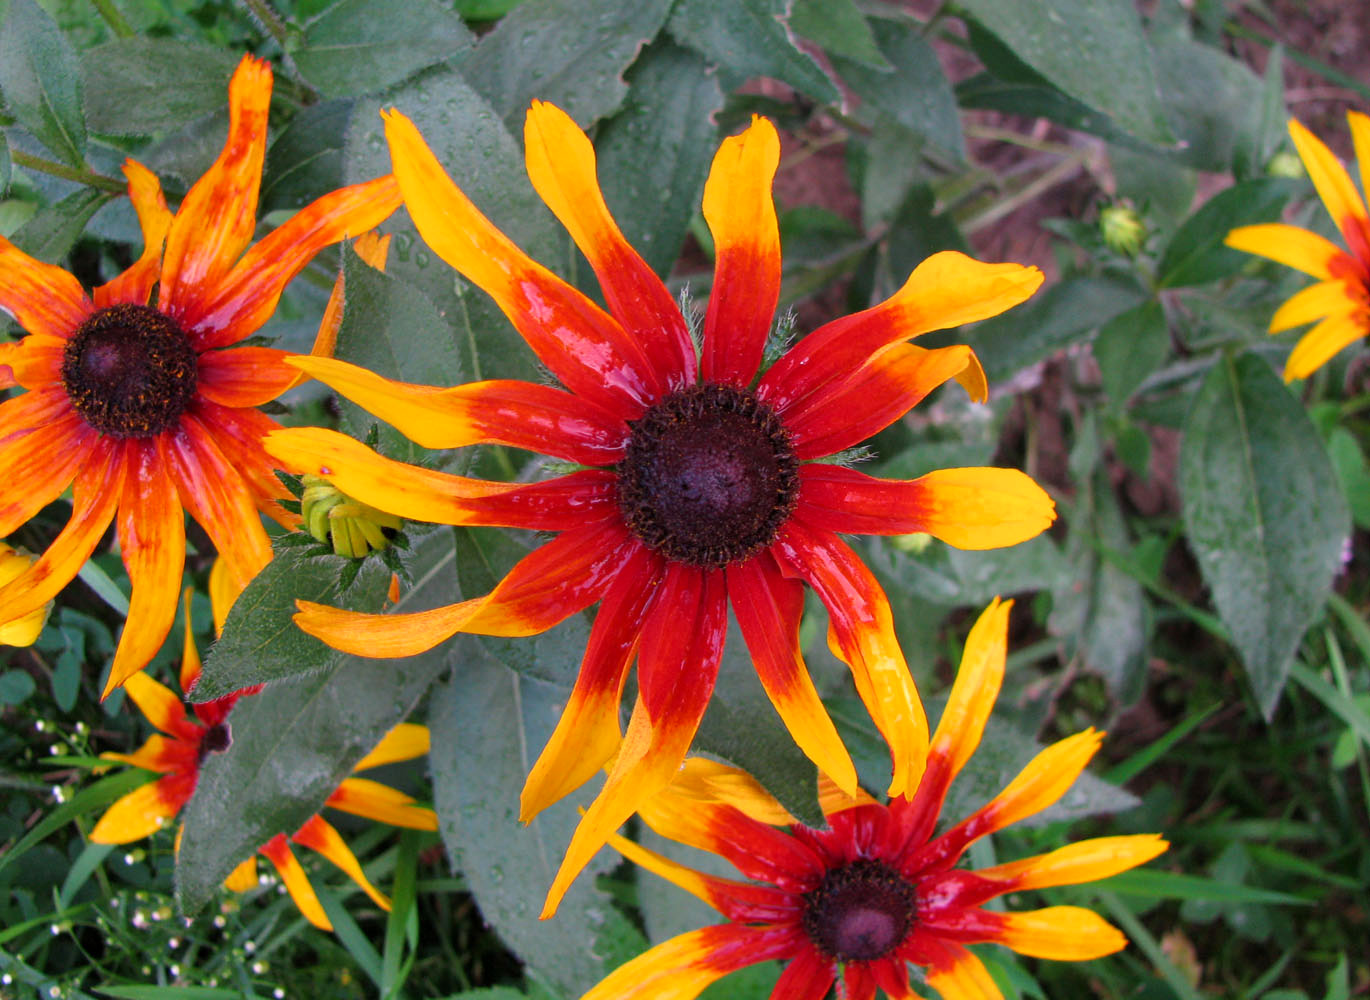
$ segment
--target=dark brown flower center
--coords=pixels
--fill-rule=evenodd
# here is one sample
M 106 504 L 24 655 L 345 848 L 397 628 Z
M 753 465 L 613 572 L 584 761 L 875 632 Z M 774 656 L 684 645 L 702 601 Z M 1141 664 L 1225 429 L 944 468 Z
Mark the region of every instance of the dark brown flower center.
M 228 721 L 223 721 L 208 727 L 201 737 L 198 750 L 197 760 L 201 763 L 208 754 L 225 752 L 232 744 L 231 730 Z
M 917 902 L 914 887 L 889 866 L 878 860 L 862 859 L 828 872 L 819 886 L 804 896 L 803 926 L 814 944 L 822 953 L 838 961 L 870 961 L 884 957 L 904 941 L 913 927 Z
M 93 429 L 119 438 L 151 436 L 173 428 L 195 395 L 197 381 L 197 355 L 184 331 L 168 316 L 148 306 L 123 304 L 100 309 L 84 322 L 66 346 L 61 374 L 63 385 L 74 407 Z
M 716 569 L 750 557 L 769 545 L 794 508 L 798 490 L 798 466 L 787 430 L 773 411 L 748 390 L 705 384 L 685 389 L 665 398 L 632 424 L 632 434 L 619 471 L 619 500 L 627 525 L 639 539 L 671 560 Z

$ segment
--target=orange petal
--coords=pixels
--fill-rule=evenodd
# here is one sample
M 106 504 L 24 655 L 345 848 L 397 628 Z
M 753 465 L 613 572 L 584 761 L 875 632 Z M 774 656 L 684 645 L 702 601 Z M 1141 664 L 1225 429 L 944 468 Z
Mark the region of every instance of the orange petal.
M 929 729 L 924 711 L 895 634 L 889 602 L 877 581 L 852 550 L 834 534 L 791 517 L 770 548 L 780 563 L 782 572 L 807 580 L 823 601 L 830 614 L 829 644 L 835 654 L 850 666 L 857 689 L 873 719 L 891 749 L 893 775 L 889 796 L 912 793 L 925 767 Z
M 1347 346 L 1370 332 L 1370 321 L 1364 311 L 1331 316 L 1321 321 L 1301 337 L 1288 358 L 1284 372 L 1284 380 L 1288 382 L 1309 376 Z
M 156 175 L 137 161 L 128 158 L 123 165 L 123 171 L 128 180 L 128 193 L 138 218 L 144 241 L 144 248 L 138 260 L 124 272 L 109 282 L 94 289 L 93 298 L 98 308 L 118 303 L 147 305 L 153 288 L 160 278 L 163 245 L 173 218 Z
M 19 342 L 0 342 L 0 389 L 9 389 L 19 384 L 13 371 L 12 361 L 19 346 Z
M 1003 930 L 994 940 L 1019 953 L 1033 957 L 1058 960 L 1089 960 L 1114 953 L 1126 947 L 1127 941 L 1123 934 L 1093 911 L 1076 906 L 1055 906 L 1037 910 L 1003 914 Z
M 187 326 L 193 326 L 198 309 L 227 274 L 250 241 L 255 228 L 258 194 L 266 145 L 268 117 L 272 87 L 272 72 L 269 63 L 245 54 L 229 83 L 229 128 L 225 145 L 213 165 L 188 191 L 168 229 L 160 278 L 159 307 Z
M 390 175 L 330 192 L 308 205 L 254 245 L 231 271 L 188 305 L 183 319 L 200 350 L 234 344 L 258 330 L 271 316 L 286 285 L 324 248 L 350 235 L 370 230 L 390 215 L 400 203 L 399 189 Z
M 780 292 L 781 258 L 778 225 L 771 189 L 780 154 L 779 138 L 771 122 L 754 114 L 750 127 L 741 135 L 725 138 L 714 158 L 704 192 L 703 214 L 715 241 L 715 273 L 705 320 L 702 355 L 702 374 L 705 382 L 746 386 L 752 381 L 760 363 Z
M 1245 252 L 1261 256 L 1309 274 L 1321 280 L 1332 279 L 1332 262 L 1346 255 L 1343 250 L 1324 237 L 1305 229 L 1281 223 L 1269 223 L 1235 228 L 1223 240 L 1227 246 Z
M 248 857 L 233 869 L 224 882 L 224 887 L 235 892 L 247 892 L 257 887 L 258 883 L 256 857 Z
M 197 388 L 199 393 L 218 404 L 229 407 L 255 407 L 275 399 L 298 379 L 297 372 L 285 364 L 285 359 L 292 357 L 291 352 L 265 347 L 241 347 L 205 352 L 199 355 Z
M 340 269 L 324 311 L 320 326 L 310 352 L 315 357 L 331 357 L 334 352 L 342 318 L 345 294 L 345 281 L 343 273 Z M 380 236 L 373 230 L 362 234 L 353 241 L 353 249 L 361 259 L 375 269 L 384 272 L 391 235 Z M 304 375 L 296 375 L 297 383 L 303 381 Z
M 130 607 L 101 700 L 139 671 L 155 656 L 174 623 L 185 559 L 184 517 L 174 485 L 151 442 L 139 442 L 135 445 L 128 444 L 129 466 L 119 510 L 118 529 L 121 552 L 132 586 Z
M 298 527 L 299 517 L 282 509 L 278 502 L 292 497 L 274 473 L 275 463 L 264 450 L 263 441 L 267 435 L 282 428 L 278 423 L 257 409 L 224 407 L 202 397 L 197 401 L 196 410 L 201 426 L 213 428 L 215 445 L 222 456 L 238 473 L 258 509 L 288 530 Z
M 979 870 L 975 874 L 981 878 L 1004 884 L 1004 892 L 1078 884 L 1103 879 L 1146 863 L 1164 852 L 1170 846 L 1158 834 L 1145 834 L 1096 838 L 1071 844 L 1046 854 Z
M 613 319 L 582 294 L 523 253 L 478 210 L 446 174 L 411 121 L 397 111 L 382 112 L 396 177 L 417 230 L 436 254 L 492 297 L 537 356 L 572 392 L 625 419 L 636 418 L 663 393 L 652 366 L 639 344 Z
M 179 738 L 170 738 L 154 733 L 142 746 L 132 753 L 103 752 L 100 759 L 113 760 L 160 774 L 167 774 L 194 768 L 195 746 Z M 139 673 L 140 678 L 147 675 Z
M 25 426 L 7 439 L 0 434 L 0 467 L 9 481 L 23 484 L 23 490 L 8 490 L 0 495 L 0 537 L 13 532 L 63 493 L 96 449 L 97 436 L 60 394 L 32 391 L 0 403 L 0 429 L 12 422 Z
M 596 616 L 575 685 L 553 733 L 530 771 L 520 796 L 520 821 L 528 822 L 549 805 L 585 783 L 616 753 L 621 737 L 619 714 L 622 691 L 644 622 L 655 597 L 662 572 L 662 559 L 641 545 L 631 550 L 618 577 L 608 587 Z
M 284 834 L 278 834 L 259 850 L 271 861 L 296 905 L 309 922 L 322 930 L 331 931 L 333 928 L 301 865 L 290 850 Z
M 803 947 L 791 930 L 726 923 L 685 933 L 658 945 L 618 968 L 583 996 L 580 1000 L 693 1000 L 710 984 L 728 973 L 747 966 L 797 953 Z
M 1362 189 L 1370 195 L 1370 116 L 1354 110 L 1348 110 L 1347 114 L 1348 122 L 1352 136 L 1355 155 L 1358 161 L 1361 175 Z
M 1315 135 L 1294 118 L 1289 121 L 1289 131 L 1299 155 L 1334 223 L 1345 233 L 1367 217 L 1365 205 L 1348 173 L 1328 147 Z
M 210 599 L 216 639 L 222 632 L 224 624 L 239 591 L 232 579 L 227 561 L 221 556 L 216 558 L 211 568 L 208 583 L 208 592 Z
M 696 374 L 695 350 L 679 308 L 661 280 L 627 242 L 609 212 L 597 181 L 595 153 L 591 142 L 570 117 L 554 105 L 534 100 L 526 116 L 524 135 L 528 175 L 535 189 L 568 231 L 596 273 L 610 311 L 643 348 L 661 384 L 676 389 L 695 382 Z
M 308 820 L 291 838 L 294 842 L 318 852 L 347 874 L 380 908 L 388 912 L 391 908 L 390 900 L 376 889 L 366 877 L 355 855 L 346 844 L 337 830 L 316 814 Z
M 179 739 L 197 742 L 202 728 L 191 719 L 181 698 L 166 686 L 143 673 L 130 677 L 125 687 L 126 694 L 150 723 L 162 732 Z
M 453 448 L 476 444 L 503 444 L 586 465 L 613 465 L 622 458 L 629 432 L 622 419 L 579 397 L 554 387 L 510 380 L 484 381 L 443 389 L 392 381 L 358 367 L 332 359 L 296 357 L 291 363 L 393 426 L 411 440 L 427 448 Z
M 188 794 L 183 798 L 169 791 L 177 786 L 172 779 L 162 778 L 145 784 L 117 799 L 102 816 L 88 838 L 92 843 L 111 844 L 123 844 L 149 836 L 166 825 L 167 821 L 175 816 L 188 798 Z
M 187 586 L 182 592 L 183 612 L 183 639 L 182 658 L 179 676 L 179 682 L 183 692 L 189 692 L 194 686 L 202 670 L 202 664 L 192 629 L 191 612 L 191 602 L 194 588 Z
M 0 283 L 0 310 L 8 312 L 23 329 L 29 333 L 69 339 L 95 308 L 75 278 L 64 270 L 34 259 L 0 236 L 0 273 L 4 273 L 4 281 Z
M 804 338 L 764 374 L 757 393 L 784 416 L 789 406 L 828 384 L 841 384 L 884 347 L 939 329 L 948 328 L 998 315 L 1030 297 L 1044 280 L 1040 270 L 1011 263 L 990 264 L 980 262 L 956 251 L 942 251 L 922 261 L 896 295 L 872 308 L 828 323 Z
M 701 757 L 688 757 L 668 787 L 656 795 L 651 808 L 690 811 L 702 806 L 725 805 L 733 807 L 757 822 L 775 826 L 789 826 L 797 821 L 784 808 L 754 777 L 739 768 Z
M 438 827 L 436 813 L 431 809 L 417 805 L 415 799 L 395 789 L 369 779 L 346 778 L 326 801 L 326 805 L 373 820 L 407 828 L 436 831 Z
M 1269 332 L 1273 334 L 1280 332 L 1337 314 L 1346 314 L 1357 309 L 1357 300 L 1351 286 L 1344 280 L 1334 279 L 1320 282 L 1303 289 L 1284 302 L 1275 313 L 1270 321 Z
M 68 340 L 45 334 L 30 334 L 19 341 L 5 345 L 9 350 L 7 364 L 18 384 L 30 389 L 40 391 L 47 397 L 60 396 L 69 410 L 70 405 L 61 382 L 61 374 Z M 6 436 L 6 431 L 0 426 L 0 440 Z
M 353 767 L 353 773 L 393 763 L 402 762 L 426 755 L 430 749 L 430 733 L 428 727 L 419 724 L 401 723 L 392 728 L 372 750 Z
M 814 686 L 800 651 L 799 631 L 804 601 L 804 587 L 799 581 L 782 577 L 769 553 L 763 553 L 752 559 L 726 569 L 729 595 L 735 616 L 766 693 L 801 750 L 846 793 L 855 795 L 858 785 L 854 765 Z
M 924 532 L 958 548 L 978 550 L 1009 546 L 1031 539 L 1049 527 L 1055 518 L 1054 501 L 1022 471 L 989 467 L 937 470 L 915 480 L 879 480 L 845 467 L 815 463 L 801 467 L 800 514 L 806 522 L 835 532 L 890 535 Z
M 981 961 L 974 955 L 963 947 L 953 945 L 955 957 L 949 964 L 938 966 L 929 970 L 926 976 L 927 983 L 938 991 L 943 1000 L 1003 1000 L 1003 995 Z

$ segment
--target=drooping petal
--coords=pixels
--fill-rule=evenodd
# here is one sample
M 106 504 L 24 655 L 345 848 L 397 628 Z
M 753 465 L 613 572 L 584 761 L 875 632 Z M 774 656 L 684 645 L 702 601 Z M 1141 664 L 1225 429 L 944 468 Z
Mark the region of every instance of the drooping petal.
M 159 309 L 184 322 L 231 268 L 250 241 L 256 225 L 257 202 L 266 145 L 267 124 L 272 86 L 272 72 L 269 63 L 245 54 L 229 82 L 229 128 L 225 145 L 211 168 L 190 188 L 168 230 L 160 277 Z
M 376 889 L 365 875 L 358 860 L 336 829 L 316 814 L 308 820 L 290 839 L 296 843 L 309 848 L 322 855 L 348 875 L 382 910 L 389 912 L 391 908 L 390 900 Z
M 0 494 L 0 537 L 11 533 L 60 496 L 72 482 L 95 448 L 96 435 L 64 400 L 39 390 L 28 392 L 0 404 L 0 426 L 10 420 L 23 421 L 33 430 L 16 432 L 7 440 L 0 436 L 0 467 L 9 481 L 24 484 L 23 490 L 7 490 Z
M 800 650 L 799 631 L 804 601 L 804 586 L 797 580 L 783 578 L 769 553 L 764 552 L 749 560 L 726 568 L 729 595 L 735 615 L 763 687 L 800 749 L 847 794 L 855 794 L 858 786 L 854 765 L 812 682 Z
M 623 236 L 609 212 L 597 181 L 595 151 L 589 139 L 565 112 L 551 104 L 534 99 L 527 114 L 524 131 L 527 172 L 536 191 L 569 232 L 594 269 L 611 314 L 639 341 L 662 386 L 673 390 L 695 382 L 696 374 L 695 350 L 682 315 L 664 284 Z
M 189 796 L 189 790 L 182 796 L 181 792 L 184 782 L 171 778 L 160 778 L 141 786 L 116 800 L 102 816 L 89 836 L 90 842 L 105 844 L 123 844 L 149 836 L 161 828 L 177 814 Z
M 1103 879 L 1146 863 L 1164 852 L 1170 845 L 1156 833 L 1095 838 L 1067 845 L 1052 852 L 979 870 L 975 873 L 979 878 L 999 883 L 999 892 L 1017 891 L 1083 883 Z
M 936 329 L 948 328 L 994 316 L 1024 301 L 1040 286 L 1043 276 L 1038 269 L 1010 263 L 987 264 L 953 251 L 942 251 L 922 261 L 895 295 L 873 308 L 830 322 L 803 339 L 766 372 L 758 386 L 758 395 L 784 415 L 791 405 L 826 385 L 842 383 L 865 364 L 871 356 L 888 345 L 910 339 Z
M 296 357 L 291 364 L 339 392 L 425 448 L 458 448 L 474 444 L 501 444 L 587 465 L 612 465 L 622 458 L 629 432 L 623 420 L 587 400 L 557 388 L 512 380 L 490 380 L 441 389 L 389 380 L 366 370 L 334 359 Z
M 529 258 L 481 214 L 444 171 L 411 121 L 398 111 L 382 112 L 396 176 L 417 230 L 434 252 L 493 298 L 541 361 L 573 392 L 627 420 L 638 417 L 663 391 L 643 350 L 614 320 L 578 291 Z
M 290 352 L 272 348 L 252 346 L 203 352 L 198 358 L 197 391 L 214 402 L 227 407 L 255 407 L 275 399 L 296 381 L 299 373 L 285 364 L 285 359 L 292 357 Z
M 810 395 L 785 411 L 785 424 L 792 436 L 797 457 L 805 460 L 833 454 L 862 442 L 892 424 L 941 384 L 966 370 L 974 356 L 969 347 L 960 345 L 931 350 L 900 342 L 878 351 L 844 383 Z
M 1290 136 L 1317 190 L 1333 221 L 1344 234 L 1367 216 L 1366 208 L 1350 176 L 1332 151 L 1315 135 L 1294 118 L 1289 121 Z
M 835 962 L 824 957 L 813 946 L 799 950 L 786 966 L 772 990 L 769 1000 L 824 1000 L 836 977 Z
M 153 288 L 160 278 L 163 245 L 172 221 L 172 216 L 156 175 L 135 160 L 127 159 L 123 165 L 123 171 L 128 181 L 128 192 L 142 231 L 144 247 L 140 257 L 129 268 L 109 282 L 94 289 L 92 295 L 95 305 L 101 308 L 118 303 L 147 305 Z
M 540 633 L 598 600 L 636 542 L 629 535 L 616 514 L 563 533 L 523 558 L 489 595 L 429 611 L 403 614 L 363 614 L 301 601 L 294 621 L 301 629 L 341 651 L 376 658 L 407 656 L 426 651 L 459 631 L 502 636 L 519 636 Z
M 926 977 L 928 984 L 938 991 L 943 1000 L 1003 1000 L 1003 995 L 980 960 L 964 947 L 953 946 L 953 959 L 947 963 L 929 969 Z
M 834 532 L 889 535 L 925 532 L 957 548 L 979 550 L 1014 545 L 1037 536 L 1055 520 L 1055 502 L 1031 478 L 1019 470 L 988 467 L 936 470 L 915 480 L 881 480 L 842 466 L 815 463 L 802 466 L 798 515 L 811 524 Z
M 1284 302 L 1273 315 L 1269 327 L 1269 333 L 1277 333 L 1337 314 L 1344 314 L 1354 309 L 1357 303 L 1346 281 L 1336 279 L 1320 282 L 1303 289 Z
M 702 355 L 702 375 L 706 382 L 748 386 L 759 367 L 779 295 L 781 268 L 779 234 L 771 187 L 780 156 L 780 140 L 771 122 L 754 114 L 750 127 L 743 133 L 724 140 L 714 158 L 703 196 L 703 214 L 715 241 L 715 272 L 705 320 Z
M 1018 953 L 1033 957 L 1057 960 L 1089 960 L 1111 954 L 1126 947 L 1128 941 L 1121 932 L 1091 910 L 1074 906 L 1054 906 L 1037 910 L 996 914 L 1002 921 L 1002 928 L 995 940 Z
M 506 484 L 462 477 L 399 462 L 381 456 L 351 437 L 322 428 L 294 428 L 269 434 L 265 447 L 287 469 L 323 476 L 348 496 L 403 518 L 449 524 L 517 527 L 532 530 L 566 530 L 584 524 L 587 518 L 599 518 L 618 509 L 615 474 L 607 470 L 582 470 L 553 480 L 529 484 Z
M 249 249 L 229 273 L 205 288 L 184 310 L 181 317 L 200 351 L 233 344 L 255 332 L 270 318 L 286 285 L 324 248 L 351 235 L 364 233 L 383 221 L 399 206 L 401 198 L 393 177 L 387 176 L 330 192 L 305 207 Z
M 889 791 L 890 796 L 905 794 L 915 788 L 925 765 L 928 736 L 927 718 L 895 635 L 890 603 L 876 580 L 852 550 L 829 530 L 813 527 L 793 516 L 782 528 L 771 548 L 785 573 L 808 580 L 830 613 L 829 646 L 851 667 L 857 690 L 890 748 L 894 775 Z
M 370 752 L 352 768 L 354 773 L 389 764 L 410 760 L 429 754 L 431 735 L 427 726 L 411 723 L 400 723 L 392 728 Z
M 1343 314 L 1328 317 L 1317 324 L 1301 337 L 1287 360 L 1284 372 L 1285 382 L 1308 377 L 1345 347 L 1370 333 L 1370 325 L 1365 314 Z
M 1304 272 L 1323 281 L 1333 278 L 1332 265 L 1334 261 L 1345 256 L 1345 252 L 1323 236 L 1301 228 L 1282 223 L 1271 223 L 1239 227 L 1229 232 L 1224 241 L 1227 246 L 1266 258 Z
M 579 823 L 547 895 L 542 917 L 551 917 L 570 884 L 607 840 L 648 798 L 667 785 L 685 757 L 711 695 L 723 649 L 727 625 L 727 599 L 723 573 L 668 562 L 656 599 L 642 628 L 638 658 L 639 696 L 621 747 L 603 787 Z
M 278 834 L 260 848 L 260 852 L 271 861 L 292 899 L 308 921 L 321 930 L 332 931 L 333 927 L 315 893 L 302 866 L 291 851 L 284 834 Z
M 520 821 L 527 822 L 551 804 L 585 783 L 613 756 L 621 740 L 619 709 L 624 683 L 635 652 L 643 624 L 654 601 L 663 571 L 662 558 L 640 544 L 629 553 L 619 574 L 608 587 L 594 622 L 576 683 L 555 728 L 529 774 L 520 796 Z
M 737 919 L 735 907 L 729 905 L 734 897 L 769 897 L 773 903 L 783 907 L 793 897 L 770 887 L 723 878 L 697 871 L 614 833 L 607 841 L 626 858 L 638 866 L 652 872 L 693 895 L 731 919 Z
M 0 273 L 4 273 L 4 281 L 0 283 L 0 309 L 10 314 L 23 329 L 30 333 L 69 339 L 95 308 L 77 280 L 65 270 L 39 261 L 25 253 L 0 235 Z
M 621 966 L 584 995 L 580 1000 L 693 1000 L 709 985 L 726 974 L 746 966 L 787 956 L 799 947 L 794 932 L 784 929 L 726 923 L 685 933 L 658 945 Z
M 326 801 L 326 805 L 373 820 L 407 828 L 436 831 L 438 827 L 436 813 L 431 809 L 417 805 L 415 799 L 395 789 L 369 779 L 352 777 L 343 780 Z
M 156 447 L 150 442 L 126 443 L 127 467 L 118 519 L 118 532 L 122 557 L 132 583 L 131 603 L 101 699 L 143 668 L 155 656 L 174 623 L 185 559 L 184 517 L 174 485 Z

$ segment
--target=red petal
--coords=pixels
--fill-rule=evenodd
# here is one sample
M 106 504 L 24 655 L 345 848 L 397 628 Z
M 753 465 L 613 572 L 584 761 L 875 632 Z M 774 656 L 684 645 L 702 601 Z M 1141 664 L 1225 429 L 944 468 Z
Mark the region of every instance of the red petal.
M 790 961 L 778 979 L 770 995 L 770 1000 L 823 1000 L 836 977 L 836 962 L 823 956 L 811 945 L 801 949 Z
M 207 351 L 198 356 L 197 391 L 209 401 L 231 408 L 255 407 L 275 399 L 299 377 L 297 371 L 283 362 L 292 356 L 291 352 L 265 347 L 244 347 L 223 350 Z

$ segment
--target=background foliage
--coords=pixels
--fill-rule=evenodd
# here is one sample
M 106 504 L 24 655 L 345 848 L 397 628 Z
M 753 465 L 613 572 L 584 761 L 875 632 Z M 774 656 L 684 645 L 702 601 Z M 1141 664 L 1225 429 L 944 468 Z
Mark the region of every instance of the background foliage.
M 327 190 L 389 170 L 378 109 L 403 109 L 474 202 L 533 257 L 597 295 L 588 266 L 533 192 L 521 167 L 522 115 L 533 97 L 555 102 L 594 134 L 604 195 L 627 237 L 675 289 L 708 294 L 711 245 L 697 208 L 716 143 L 760 112 L 787 133 L 778 191 L 788 305 L 802 331 L 888 296 L 922 257 L 947 247 L 1043 265 L 1052 280 L 1026 307 L 942 339 L 974 345 L 995 387 L 989 406 L 971 406 L 953 386 L 876 439 L 868 469 L 888 477 L 989 462 L 1025 468 L 1055 494 L 1063 517 L 1050 535 L 1010 550 L 969 554 L 917 539 L 865 540 L 861 553 L 889 591 L 911 667 L 925 694 L 941 691 L 971 614 L 997 593 L 1018 595 L 1008 687 L 985 746 L 954 793 L 953 813 L 984 801 L 1041 741 L 1096 723 L 1112 730 L 1105 761 L 1045 823 L 976 847 L 977 865 L 1060 845 L 1066 833 L 1164 830 L 1176 846 L 1154 867 L 1048 899 L 1092 902 L 1130 934 L 1134 948 L 1083 968 L 984 954 L 1007 996 L 1342 998 L 1366 990 L 1370 704 L 1366 381 L 1359 347 L 1291 390 L 1276 374 L 1292 341 L 1263 334 L 1271 312 L 1304 279 L 1221 247 L 1230 227 L 1281 218 L 1326 227 L 1307 179 L 1289 176 L 1284 124 L 1291 105 L 1344 154 L 1350 149 L 1336 110 L 1370 96 L 1362 60 L 1338 69 L 1317 38 L 1321 5 L 1113 0 L 963 0 L 938 6 L 825 0 L 257 0 L 0 0 L 0 234 L 95 285 L 129 263 L 140 239 L 117 169 L 128 154 L 158 171 L 173 203 L 216 156 L 226 127 L 225 82 L 244 50 L 272 59 L 277 83 L 260 209 L 268 225 Z M 533 640 L 464 639 L 402 664 L 342 657 L 287 626 L 295 596 L 378 608 L 392 569 L 280 538 L 277 559 L 242 598 L 208 657 L 200 698 L 267 679 L 273 687 L 236 709 L 232 749 L 207 761 L 173 880 L 170 834 L 126 852 L 83 840 L 102 808 L 145 776 L 99 774 L 96 754 L 140 739 L 120 696 L 95 702 L 129 590 L 117 554 L 99 553 L 61 600 L 33 650 L 0 649 L 0 995 L 182 999 L 254 996 L 573 997 L 646 944 L 710 919 L 693 899 L 601 854 L 552 922 L 534 919 L 574 820 L 577 795 L 519 829 L 515 792 L 570 690 L 588 629 L 581 617 Z M 347 252 L 326 254 L 291 287 L 266 334 L 305 350 L 338 267 L 349 281 L 338 355 L 414 383 L 540 377 L 533 358 L 492 304 L 432 256 L 400 212 L 385 276 Z M 240 900 L 217 887 L 245 851 L 304 820 L 388 727 L 409 716 L 432 726 L 431 795 L 443 821 L 438 837 L 368 828 L 353 835 L 369 874 L 396 897 L 388 917 L 339 880 L 315 873 L 337 935 L 314 932 L 269 883 Z M 752 769 L 799 816 L 815 818 L 814 782 L 740 655 L 728 662 L 695 747 Z M 410 528 L 398 561 L 414 608 L 484 592 L 525 549 L 502 531 Z M 822 606 L 810 602 L 804 651 L 868 783 L 889 763 L 826 643 Z M 538 473 L 508 449 L 428 455 L 381 427 L 388 455 L 501 478 Z M 291 422 L 332 421 L 362 437 L 370 420 L 308 385 L 291 396 Z M 776 971 L 763 967 L 724 981 L 710 996 L 765 997 Z M 10 540 L 40 550 L 66 517 L 59 502 Z M 1130 244 L 1111 239 L 1100 223 L 1119 208 L 1140 226 Z M 203 538 L 190 569 L 202 591 L 210 556 Z M 208 642 L 208 602 L 196 596 L 193 628 Z M 182 639 L 173 633 L 153 670 L 170 666 Z M 421 790 L 426 777 L 413 767 L 392 777 Z

